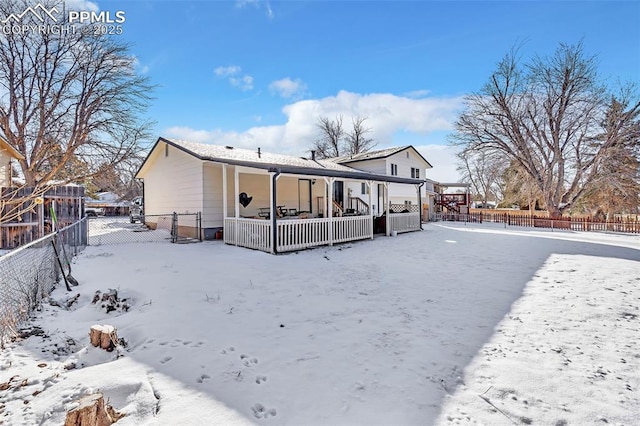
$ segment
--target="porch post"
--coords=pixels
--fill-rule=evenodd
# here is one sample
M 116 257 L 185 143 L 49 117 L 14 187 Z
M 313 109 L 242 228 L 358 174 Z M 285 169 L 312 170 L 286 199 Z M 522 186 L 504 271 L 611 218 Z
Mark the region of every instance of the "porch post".
M 329 228 L 328 233 L 328 237 L 329 245 L 332 246 L 334 237 L 333 220 L 333 184 L 336 178 L 330 178 L 324 177 L 327 187 L 327 209 L 326 209 L 328 217 L 328 226 Z
M 225 240 L 227 232 L 228 232 L 225 228 L 226 221 L 228 209 L 227 190 L 227 171 L 226 164 L 222 164 L 222 169 L 223 203 L 222 201 L 223 207 L 222 220 L 223 226 L 223 241 Z
M 418 218 L 419 230 L 423 231 L 422 230 L 422 205 L 421 200 L 422 202 L 421 195 L 421 189 L 424 184 L 424 182 L 418 185 L 415 185 L 416 187 L 418 203 Z
M 390 211 L 389 190 L 388 192 L 389 183 L 385 181 L 384 185 L 385 203 L 386 216 L 385 217 L 385 224 L 386 236 L 390 236 L 391 234 L 390 223 L 391 223 L 390 218 Z
M 270 172 L 270 180 L 269 178 L 270 186 L 270 215 L 269 219 L 271 222 L 271 236 L 272 240 L 271 249 L 271 253 L 274 254 L 277 252 L 277 237 L 276 206 L 277 197 L 276 193 L 277 187 L 277 179 L 280 173 L 274 172 Z
M 238 167 L 234 165 L 234 207 L 235 205 L 234 214 L 235 218 L 234 223 L 235 228 L 234 235 L 234 243 L 237 247 L 238 235 L 238 229 L 239 207 L 239 202 L 238 204 L 239 196 L 239 174 Z
M 373 182 L 371 181 L 366 181 L 368 192 L 369 215 L 370 216 L 371 224 L 371 239 L 375 238 L 374 237 L 374 220 L 372 204 L 372 194 Z
M 227 197 L 228 199 L 227 188 L 227 166 L 226 164 L 222 164 L 222 170 L 223 200 L 222 205 L 223 203 L 223 228 L 224 226 L 224 221 L 226 218 L 228 214 L 228 202 Z

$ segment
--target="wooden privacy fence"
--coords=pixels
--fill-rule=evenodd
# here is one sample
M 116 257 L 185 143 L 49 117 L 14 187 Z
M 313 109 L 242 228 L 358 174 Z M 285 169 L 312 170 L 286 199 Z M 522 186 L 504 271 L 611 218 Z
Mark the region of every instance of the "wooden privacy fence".
M 438 219 L 448 221 L 476 222 L 477 223 L 489 222 L 494 223 L 502 223 L 506 226 L 515 226 L 576 231 L 603 231 L 627 233 L 640 233 L 640 220 L 627 218 L 604 222 L 594 220 L 589 217 L 569 217 L 551 218 L 546 215 L 542 216 L 534 215 L 521 215 L 497 212 L 495 213 L 475 213 L 465 214 L 451 213 L 441 214 Z
M 84 188 L 79 186 L 70 185 L 49 188 L 41 198 L 43 202 L 35 204 L 31 198 L 35 188 L 28 187 L 14 188 L 2 188 L 0 195 L 2 202 L 0 210 L 0 217 L 6 217 L 16 207 L 21 213 L 15 218 L 7 222 L 3 220 L 0 226 L 0 248 L 11 249 L 31 242 L 53 231 L 50 211 L 50 207 L 54 205 L 59 229 L 76 222 L 83 216 Z M 22 200 L 19 207 L 11 200 Z

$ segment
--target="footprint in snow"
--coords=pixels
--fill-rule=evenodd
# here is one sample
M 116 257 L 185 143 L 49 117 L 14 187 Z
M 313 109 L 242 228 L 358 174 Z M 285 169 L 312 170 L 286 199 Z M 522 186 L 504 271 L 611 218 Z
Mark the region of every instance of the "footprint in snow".
M 195 382 L 199 383 L 203 383 L 205 379 L 210 379 L 210 376 L 206 374 L 203 374 L 195 380 L 197 381 Z
M 265 418 L 265 419 L 271 416 L 276 416 L 277 412 L 275 408 L 267 409 L 264 405 L 260 403 L 256 403 L 251 407 L 254 417 L 259 418 Z
M 258 384 L 262 384 L 260 383 L 266 382 L 267 378 L 267 376 L 262 375 L 258 375 L 260 376 L 257 376 L 255 382 Z
M 221 354 L 227 354 L 235 351 L 235 348 L 233 347 L 229 347 L 221 350 Z
M 258 359 L 254 357 L 255 358 L 249 358 L 249 356 L 245 354 L 242 354 L 240 357 L 241 360 L 243 360 L 243 364 L 248 367 L 250 367 L 254 366 L 258 364 Z
M 163 358 L 160 362 L 162 364 L 164 364 L 172 360 L 174 358 L 170 356 L 167 356 Z

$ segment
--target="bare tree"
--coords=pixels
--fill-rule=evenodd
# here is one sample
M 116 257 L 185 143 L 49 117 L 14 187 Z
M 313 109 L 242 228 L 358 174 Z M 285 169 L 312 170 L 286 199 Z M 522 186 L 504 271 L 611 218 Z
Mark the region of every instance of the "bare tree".
M 467 180 L 471 183 L 473 190 L 482 200 L 484 205 L 491 199 L 499 202 L 499 195 L 501 191 L 500 182 L 502 176 L 505 170 L 504 159 L 495 153 L 479 152 L 464 150 L 457 154 L 459 162 L 458 170 L 461 174 L 463 180 Z
M 330 119 L 324 116 L 320 116 L 317 122 L 317 126 L 320 132 L 320 137 L 314 143 L 314 147 L 317 157 L 321 159 L 342 156 L 343 149 L 342 147 L 344 134 L 343 125 L 343 119 L 342 115 L 338 115 L 335 120 Z
M 372 138 L 368 137 L 372 130 L 371 128 L 365 126 L 364 122 L 369 118 L 365 116 L 357 116 L 352 118 L 352 128 L 351 132 L 347 132 L 345 136 L 345 154 L 357 154 L 367 152 L 376 146 L 376 144 Z
M 509 164 L 500 179 L 503 185 L 503 205 L 508 206 L 515 204 L 519 206 L 528 206 L 529 213 L 533 215 L 539 200 L 542 198 L 538 188 L 529 175 L 521 169 L 517 163 Z
M 319 117 L 316 125 L 320 133 L 320 137 L 314 142 L 313 147 L 318 158 L 329 158 L 352 154 L 367 152 L 376 146 L 373 139 L 367 136 L 373 130 L 365 126 L 366 117 L 358 116 L 352 118 L 352 130 L 346 133 L 343 126 L 343 116 L 339 115 L 333 120 L 323 116 Z
M 608 106 L 602 125 L 604 132 L 596 138 L 601 142 L 611 139 L 612 143 L 608 144 L 606 156 L 595 179 L 587 185 L 584 196 L 583 205 L 586 210 L 608 220 L 613 213 L 637 213 L 640 206 L 640 123 L 638 119 L 640 115 L 640 109 L 630 110 L 627 106 L 633 93 L 632 86 L 627 86 L 621 93 L 620 99 L 612 98 Z M 628 123 L 628 125 L 618 128 L 621 123 Z
M 0 39 L 0 131 L 7 141 L 25 157 L 18 164 L 26 186 L 39 188 L 53 180 L 60 182 L 81 182 L 99 172 L 102 165 L 116 166 L 140 151 L 139 143 L 149 137 L 151 123 L 142 119 L 150 100 L 151 86 L 147 77 L 139 75 L 136 71 L 136 58 L 129 53 L 129 46 L 118 40 L 118 35 L 100 35 L 79 28 L 74 31 L 45 32 L 31 31 L 4 34 Z M 31 4 L 25 0 L 0 0 L 0 16 L 19 15 Z M 40 24 L 33 14 L 23 14 L 21 24 Z M 58 24 L 68 22 L 60 7 L 55 17 Z M 48 9 L 59 6 L 59 2 L 46 0 L 39 3 Z
M 465 150 L 479 152 L 500 153 L 513 162 L 528 176 L 538 189 L 551 216 L 556 217 L 575 203 L 595 181 L 602 177 L 604 165 L 611 161 L 612 148 L 637 143 L 637 115 L 640 108 L 640 102 L 629 97 L 617 99 L 620 104 L 620 113 L 610 117 L 611 122 L 606 130 L 604 118 L 608 95 L 597 74 L 595 57 L 586 57 L 581 43 L 575 45 L 561 44 L 552 57 L 536 57 L 527 64 L 520 64 L 516 49 L 507 54 L 489 80 L 479 92 L 466 97 L 466 109 L 457 120 L 453 142 Z

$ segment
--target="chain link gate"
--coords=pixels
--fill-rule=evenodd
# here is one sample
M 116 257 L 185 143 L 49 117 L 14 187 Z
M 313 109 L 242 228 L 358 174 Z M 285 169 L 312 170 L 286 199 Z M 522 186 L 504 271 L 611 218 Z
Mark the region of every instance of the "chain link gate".
M 127 243 L 158 242 L 168 241 L 175 243 L 197 242 L 202 241 L 202 224 L 201 213 L 174 213 L 165 214 L 145 214 L 142 219 L 142 223 L 131 223 L 129 216 L 120 216 L 94 217 L 88 218 L 88 245 L 118 244 Z

